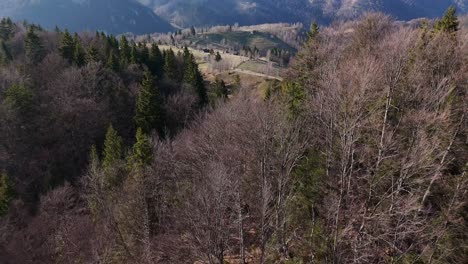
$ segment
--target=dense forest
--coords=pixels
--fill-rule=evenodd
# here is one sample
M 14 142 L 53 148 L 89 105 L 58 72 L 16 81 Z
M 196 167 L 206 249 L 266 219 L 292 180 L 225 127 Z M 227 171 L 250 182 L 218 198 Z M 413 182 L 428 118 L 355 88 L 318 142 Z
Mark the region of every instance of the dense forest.
M 275 82 L 261 92 L 240 82 L 205 81 L 192 54 L 186 48 L 183 53 L 160 49 L 155 43 L 141 43 L 102 33 L 70 33 L 66 30 L 45 31 L 38 25 L 0 21 L 0 263 L 402 263 L 466 263 L 468 259 L 467 156 L 468 19 L 457 17 L 451 7 L 439 21 L 422 20 L 417 27 L 396 22 L 386 15 L 370 12 L 356 21 L 336 23 L 323 29 L 313 24 L 306 41 L 292 62 L 283 82 Z

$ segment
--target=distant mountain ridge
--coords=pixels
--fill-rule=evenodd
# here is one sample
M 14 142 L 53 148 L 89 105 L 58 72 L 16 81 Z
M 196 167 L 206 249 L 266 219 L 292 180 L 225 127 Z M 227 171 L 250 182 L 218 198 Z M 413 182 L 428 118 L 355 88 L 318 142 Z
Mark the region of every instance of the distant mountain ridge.
M 50 28 L 57 26 L 70 29 L 71 31 L 98 30 L 116 34 L 131 32 L 138 34 L 173 31 L 173 27 L 167 22 L 159 17 L 149 8 L 134 0 L 0 0 L 0 16 L 9 16 L 16 20 L 26 20 L 30 22 L 37 23 L 45 27 Z
M 199 26 L 208 25 L 232 24 L 237 22 L 241 24 L 256 24 L 278 22 L 299 22 L 310 23 L 313 19 L 325 24 L 339 18 L 354 18 L 367 11 L 379 11 L 387 13 L 400 20 L 408 20 L 420 17 L 434 17 L 441 16 L 450 5 L 454 5 L 462 13 L 466 13 L 468 8 L 467 0 L 137 0 L 143 4 L 153 9 L 155 13 L 176 25 L 183 27 L 191 25 Z

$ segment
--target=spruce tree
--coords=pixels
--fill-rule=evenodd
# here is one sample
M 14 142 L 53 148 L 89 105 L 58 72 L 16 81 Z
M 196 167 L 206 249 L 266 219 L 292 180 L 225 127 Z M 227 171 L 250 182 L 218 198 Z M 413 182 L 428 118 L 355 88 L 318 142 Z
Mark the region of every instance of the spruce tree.
M 220 62 L 222 59 L 222 58 L 219 52 L 217 52 L 215 56 L 215 60 L 216 62 Z
M 149 64 L 149 52 L 147 47 L 145 43 L 141 48 L 140 52 L 139 53 L 139 59 L 140 63 L 144 64 L 148 66 Z
M 437 31 L 451 33 L 458 31 L 459 21 L 458 22 L 458 17 L 456 15 L 456 8 L 452 6 L 447 9 L 447 10 L 441 20 L 438 20 L 435 25 L 435 30 Z
M 117 57 L 115 56 L 114 51 L 111 51 L 107 60 L 106 67 L 116 72 L 118 72 L 120 68 L 119 62 Z
M 5 215 L 8 211 L 10 204 L 14 197 L 13 185 L 8 177 L 5 173 L 4 173 L 0 175 L 0 216 L 1 216 Z
M 32 90 L 28 87 L 24 85 L 13 85 L 6 90 L 5 95 L 5 102 L 22 114 L 30 113 L 33 109 L 34 103 L 34 94 Z
M 89 62 L 98 62 L 99 60 L 99 53 L 98 49 L 92 46 L 90 47 L 89 47 L 87 52 L 86 59 Z
M 186 70 L 184 76 L 184 81 L 188 84 L 190 84 L 194 89 L 198 96 L 199 101 L 198 99 L 199 106 L 203 106 L 207 104 L 208 100 L 206 88 L 204 84 L 203 78 L 199 70 L 194 57 L 191 53 L 189 61 L 188 59 L 188 65 L 185 66 Z
M 158 46 L 154 43 L 153 43 L 150 50 L 150 63 L 149 67 L 154 75 L 159 76 L 157 77 L 162 77 L 163 70 L 164 64 L 164 59 L 162 54 Z
M 5 65 L 9 63 L 12 59 L 12 56 L 10 50 L 8 46 L 4 41 L 0 40 L 0 65 Z
M 177 80 L 177 67 L 176 58 L 174 53 L 172 49 L 168 49 L 170 50 L 166 51 L 165 61 L 164 68 L 164 72 L 165 78 L 169 79 L 170 80 Z
M 86 54 L 82 46 L 80 41 L 78 40 L 75 44 L 75 49 L 73 59 L 74 63 L 79 67 L 80 67 L 86 64 Z
M 75 49 L 75 41 L 74 39 L 70 34 L 66 28 L 65 30 L 61 35 L 59 50 L 61 56 L 69 62 L 72 63 L 73 61 Z
M 25 52 L 27 63 L 32 65 L 36 65 L 42 61 L 45 56 L 45 50 L 43 46 L 42 42 L 38 35 L 35 32 L 33 28 L 29 28 L 29 29 L 26 35 L 25 42 Z
M 133 42 L 131 47 L 130 56 L 130 62 L 131 64 L 135 64 L 139 62 L 138 61 L 139 56 L 137 47 L 135 43 Z
M 3 18 L 0 22 L 0 40 L 7 41 L 12 37 L 13 37 L 14 29 L 14 25 L 10 18 Z
M 138 128 L 136 135 L 136 142 L 133 147 L 131 156 L 128 159 L 128 167 L 130 170 L 139 169 L 143 167 L 151 164 L 152 159 L 153 155 L 151 143 L 149 137 L 144 133 L 142 128 Z
M 144 80 L 143 80 L 141 89 L 138 96 L 136 104 L 136 113 L 134 119 L 136 126 L 141 128 L 145 134 L 149 134 L 154 128 L 162 138 L 164 135 L 164 112 L 162 99 L 158 89 L 155 84 L 154 78 L 149 71 L 145 71 Z
M 228 96 L 228 91 L 225 83 L 224 80 L 216 78 L 214 85 L 214 95 L 215 93 L 216 97 L 226 99 Z
M 315 39 L 319 32 L 319 28 L 318 24 L 314 21 L 311 26 L 310 29 L 310 30 L 307 34 L 309 41 L 311 41 Z
M 104 169 L 110 168 L 116 164 L 116 163 L 122 159 L 123 147 L 123 141 L 122 139 L 112 125 L 110 125 L 107 131 L 104 146 L 102 165 Z
M 130 47 L 127 39 L 123 34 L 120 41 L 120 61 L 121 65 L 126 65 L 129 63 L 130 59 Z

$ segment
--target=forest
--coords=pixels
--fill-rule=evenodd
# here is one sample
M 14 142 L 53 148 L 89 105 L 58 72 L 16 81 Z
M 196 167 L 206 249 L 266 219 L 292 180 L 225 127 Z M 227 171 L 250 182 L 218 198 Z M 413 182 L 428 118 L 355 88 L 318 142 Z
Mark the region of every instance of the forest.
M 317 263 L 466 263 L 468 259 L 468 177 L 467 91 L 468 85 L 468 17 L 457 17 L 454 8 L 450 8 L 440 20 L 418 20 L 417 25 L 401 23 L 382 13 L 367 13 L 357 21 L 337 22 L 326 28 L 313 24 L 297 55 L 292 60 L 283 81 L 276 81 L 261 92 L 238 81 L 205 81 L 194 57 L 187 48 L 177 52 L 159 48 L 156 43 L 136 42 L 125 37 L 89 32 L 73 33 L 65 29 L 45 30 L 39 25 L 12 22 L 8 17 L 0 20 L 0 263 L 207 263 L 214 264 L 275 263 L 294 264 Z

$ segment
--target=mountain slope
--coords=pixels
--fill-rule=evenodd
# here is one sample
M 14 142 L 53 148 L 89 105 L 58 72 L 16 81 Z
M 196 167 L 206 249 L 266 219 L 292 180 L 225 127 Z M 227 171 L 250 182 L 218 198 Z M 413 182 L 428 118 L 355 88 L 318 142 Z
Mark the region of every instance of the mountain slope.
M 137 0 L 151 8 L 159 15 L 174 24 L 184 27 L 191 25 L 202 26 L 202 25 L 231 24 L 238 22 L 242 24 L 255 24 L 275 22 L 299 22 L 310 23 L 313 19 L 323 23 L 328 23 L 337 18 L 353 18 L 367 11 L 382 11 L 402 20 L 407 20 L 420 17 L 433 17 L 440 16 L 449 5 L 454 5 L 462 12 L 466 12 L 468 7 L 465 0 L 346 0 Z
M 0 4 L 0 16 L 9 16 L 16 20 L 25 20 L 40 24 L 48 28 L 54 28 L 56 25 L 62 28 L 67 28 L 73 31 L 92 30 L 100 30 L 116 34 L 127 32 L 132 32 L 137 34 L 141 34 L 157 32 L 166 32 L 172 30 L 172 26 L 152 12 L 152 10 L 134 0 L 2 0 Z

